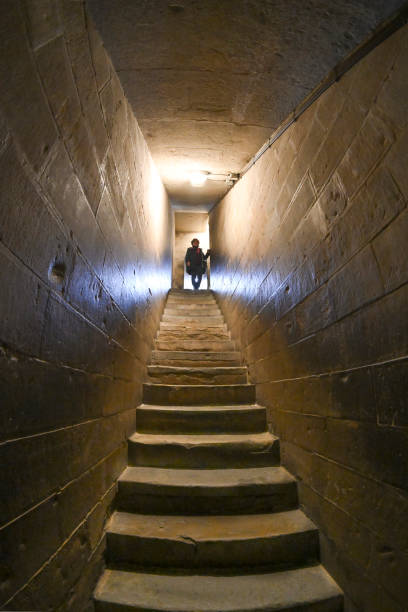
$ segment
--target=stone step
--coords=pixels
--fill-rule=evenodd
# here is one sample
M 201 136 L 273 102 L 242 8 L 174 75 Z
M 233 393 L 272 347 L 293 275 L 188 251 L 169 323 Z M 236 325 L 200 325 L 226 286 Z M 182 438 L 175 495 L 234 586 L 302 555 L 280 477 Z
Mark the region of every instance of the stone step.
M 165 315 L 178 317 L 183 320 L 187 320 L 193 318 L 199 318 L 218 317 L 216 316 L 222 317 L 222 314 L 218 307 L 207 307 L 201 310 L 191 309 L 187 306 L 182 308 L 174 308 L 167 305 L 164 310 L 163 314 Z
M 206 313 L 210 314 L 213 310 L 216 314 L 221 312 L 218 305 L 209 303 L 192 304 L 182 303 L 176 304 L 167 302 L 165 307 L 165 311 L 174 311 L 175 314 L 195 313 L 199 316 Z
M 147 515 L 115 511 L 107 527 L 107 546 L 109 553 L 109 562 L 135 564 L 146 567 L 152 566 L 182 568 L 227 568 L 247 566 L 290 567 L 309 565 L 317 562 L 319 553 L 318 531 L 315 526 L 300 509 L 284 512 L 268 514 L 201 516 Z
M 184 311 L 191 312 L 196 312 L 199 314 L 209 311 L 214 310 L 218 312 L 222 312 L 216 302 L 188 302 L 190 303 L 182 302 L 172 302 L 167 301 L 166 304 L 165 309 L 174 310 L 177 314 L 179 311 L 184 312 Z
M 177 366 L 190 365 L 212 365 L 216 366 L 231 365 L 241 365 L 241 354 L 236 351 L 220 352 L 186 351 L 167 351 L 153 350 L 151 354 L 151 359 L 152 363 L 172 364 Z
M 136 410 L 136 416 L 137 432 L 142 433 L 160 433 L 164 432 L 178 434 L 193 434 L 228 433 L 232 434 L 249 433 L 261 433 L 267 429 L 266 408 L 257 405 L 245 406 L 205 406 L 201 407 L 179 406 L 162 406 L 141 404 Z
M 218 306 L 216 300 L 212 297 L 197 297 L 193 299 L 177 297 L 169 297 L 166 302 L 166 304 L 171 305 L 179 305 L 183 306 L 188 305 L 205 305 Z
M 231 340 L 221 340 L 217 341 L 213 340 L 203 340 L 205 339 L 197 340 L 184 340 L 183 338 L 164 341 L 159 338 L 154 341 L 155 350 L 179 351 L 224 352 L 233 351 L 235 348 L 235 343 Z
M 279 439 L 267 432 L 255 434 L 165 434 L 148 434 L 135 432 L 128 440 L 128 457 L 129 465 L 141 466 L 181 468 L 221 468 L 271 466 L 279 464 Z
M 280 610 L 299 612 L 341 612 L 343 608 L 342 592 L 321 565 L 311 567 L 275 572 L 267 572 L 236 575 L 197 575 L 161 573 L 133 572 L 118 570 L 105 570 L 97 586 L 95 593 L 95 612 L 127 612 L 131 610 L 157 612 L 270 612 Z
M 205 303 L 201 302 L 200 303 L 194 302 L 187 303 L 183 302 L 174 302 L 167 300 L 165 309 L 170 309 L 178 311 L 182 311 L 187 310 L 198 313 L 205 312 L 209 310 L 217 310 L 219 313 L 220 311 L 219 307 L 214 300 L 214 302 L 209 302 Z
M 120 510 L 144 513 L 175 514 L 233 514 L 240 513 L 277 512 L 296 508 L 298 503 L 296 480 L 282 467 L 266 467 L 231 469 L 176 469 L 138 466 L 126 468 L 118 479 L 118 506 Z
M 198 315 L 185 316 L 170 314 L 163 313 L 162 320 L 164 322 L 178 323 L 183 324 L 184 321 L 189 325 L 193 323 L 197 323 L 204 326 L 214 324 L 224 324 L 225 322 L 223 316 L 219 315 L 209 316 L 196 316 Z
M 157 382 L 165 384 L 178 385 L 213 385 L 246 384 L 248 376 L 246 367 L 242 366 L 220 367 L 183 367 L 160 365 L 150 365 L 147 367 L 148 379 L 151 382 Z
M 230 341 L 230 336 L 228 332 L 219 330 L 213 330 L 212 332 L 206 331 L 202 331 L 187 329 L 182 330 L 160 330 L 157 334 L 156 339 L 163 342 L 180 341 L 203 341 L 205 342 Z
M 168 296 L 180 296 L 184 297 L 193 296 L 193 297 L 198 296 L 196 297 L 205 296 L 210 296 L 214 297 L 214 292 L 210 289 L 201 289 L 198 291 L 191 289 L 173 289 L 173 288 L 168 291 Z
M 176 322 L 171 323 L 175 326 L 175 330 L 178 331 L 181 329 L 191 329 L 195 330 L 199 328 L 203 330 L 214 331 L 214 329 L 219 330 L 224 329 L 225 332 L 230 333 L 226 327 L 225 323 L 218 323 L 214 325 L 209 325 L 194 321 L 192 324 L 187 317 L 182 317 Z M 162 321 L 162 323 L 169 323 L 166 321 Z
M 159 328 L 159 332 L 176 332 L 180 333 L 189 332 L 198 332 L 200 333 L 207 332 L 212 334 L 217 333 L 221 333 L 222 334 L 227 333 L 230 338 L 230 334 L 227 328 L 226 324 L 204 325 L 197 323 L 189 324 L 184 322 L 182 323 L 175 323 L 161 322 Z
M 227 384 L 211 386 L 203 384 L 199 385 L 182 385 L 143 383 L 143 402 L 148 404 L 171 405 L 206 405 L 251 404 L 255 402 L 255 385 L 249 384 Z
M 168 295 L 181 295 L 186 296 L 191 295 L 195 296 L 196 295 L 209 295 L 213 296 L 214 295 L 212 290 L 210 289 L 201 289 L 198 291 L 196 291 L 192 289 L 185 289 L 171 288 L 168 293 Z

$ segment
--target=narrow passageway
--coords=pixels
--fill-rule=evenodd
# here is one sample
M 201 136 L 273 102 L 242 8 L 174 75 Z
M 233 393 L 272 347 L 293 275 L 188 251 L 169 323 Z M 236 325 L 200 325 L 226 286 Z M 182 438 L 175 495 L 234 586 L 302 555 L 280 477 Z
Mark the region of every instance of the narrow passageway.
M 280 465 L 279 440 L 267 430 L 266 409 L 255 402 L 255 386 L 248 382 L 247 368 L 231 340 L 221 313 L 212 293 L 171 290 L 157 334 L 143 394 L 143 404 L 136 410 L 137 430 L 129 439 L 129 465 L 119 478 L 117 507 L 107 527 L 107 567 L 95 591 L 96 612 L 117 612 L 127 610 L 176 610 L 189 612 L 197 609 L 210 611 L 291 610 L 342 612 L 343 602 L 340 590 L 319 563 L 319 545 L 317 528 L 298 507 L 296 480 Z
M 1 0 L 0 13 L 0 609 L 9 612 L 77 612 L 151 610 L 188 612 L 302 610 L 348 612 L 408 612 L 408 407 L 408 260 L 405 256 L 408 232 L 408 6 L 406 0 L 327 2 L 309 0 Z M 205 251 L 209 248 L 210 285 L 193 294 L 183 258 L 194 237 Z

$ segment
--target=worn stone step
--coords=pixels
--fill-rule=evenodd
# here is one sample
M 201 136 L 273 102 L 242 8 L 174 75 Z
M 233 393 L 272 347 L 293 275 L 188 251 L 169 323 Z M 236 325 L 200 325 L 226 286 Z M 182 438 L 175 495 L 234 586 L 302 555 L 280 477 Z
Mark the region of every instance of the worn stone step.
M 217 341 L 213 340 L 206 340 L 202 339 L 198 340 L 184 339 L 183 338 L 164 341 L 159 338 L 154 341 L 155 350 L 182 351 L 193 351 L 224 352 L 233 351 L 235 347 L 234 341 L 230 340 L 221 340 Z
M 118 506 L 121 510 L 145 513 L 174 514 L 217 514 L 256 513 L 269 511 L 274 512 L 297 508 L 298 501 L 296 480 L 282 467 L 264 467 L 232 469 L 176 469 L 138 466 L 125 468 L 118 481 Z
M 219 307 L 215 301 L 211 302 L 192 302 L 188 303 L 184 302 L 174 302 L 168 300 L 166 303 L 166 309 L 171 309 L 177 311 L 182 311 L 187 310 L 198 313 L 205 312 L 209 310 L 217 310 L 219 313 L 220 311 Z
M 167 303 L 163 313 L 166 314 L 175 314 L 173 315 L 184 317 L 185 314 L 197 317 L 206 316 L 223 316 L 218 306 L 211 304 L 185 305 L 175 305 Z
M 216 367 L 212 366 L 208 367 L 183 367 L 160 365 L 150 365 L 147 367 L 148 379 L 151 382 L 157 382 L 165 384 L 178 385 L 203 385 L 246 384 L 248 376 L 246 367 L 242 366 L 220 367 Z
M 178 295 L 189 296 L 194 295 L 192 296 L 199 295 L 209 295 L 213 296 L 214 295 L 212 290 L 210 289 L 199 289 L 199 291 L 198 291 L 191 289 L 185 289 L 171 288 L 168 293 L 168 295 Z
M 279 462 L 279 439 L 267 432 L 255 434 L 164 434 L 148 434 L 135 432 L 128 440 L 128 455 L 129 465 L 181 468 L 204 468 L 274 466 Z
M 191 289 L 181 289 L 171 288 L 168 293 L 169 296 L 179 296 L 186 297 L 191 296 L 195 297 L 206 296 L 210 296 L 214 297 L 214 292 L 210 289 L 200 289 L 198 291 Z
M 137 431 L 141 433 L 160 433 L 164 432 L 177 434 L 220 433 L 261 433 L 267 429 L 266 408 L 257 405 L 245 406 L 205 406 L 201 407 L 181 406 L 163 406 L 142 404 L 136 408 L 136 419 Z
M 202 331 L 187 329 L 172 331 L 165 330 L 159 330 L 157 334 L 156 339 L 162 342 L 180 341 L 203 341 L 207 343 L 209 342 L 230 341 L 230 336 L 228 332 L 216 330 L 212 332 L 206 331 Z
M 190 323 L 185 319 L 181 319 L 180 321 L 176 322 L 161 321 L 158 332 L 182 333 L 186 332 L 193 333 L 208 333 L 212 334 L 217 333 L 226 334 L 230 338 L 230 333 L 225 323 L 220 323 L 212 324 L 208 325 L 197 322 Z
M 251 404 L 255 402 L 255 385 L 249 384 L 232 384 L 214 385 L 212 386 L 203 384 L 199 385 L 182 385 L 143 383 L 143 403 L 166 405 L 208 405 L 215 404 L 219 405 L 236 404 Z
M 241 365 L 241 354 L 237 351 L 218 352 L 188 351 L 167 351 L 153 350 L 151 356 L 152 363 L 170 364 L 179 366 L 188 365 L 210 365 L 219 366 L 228 365 Z
M 178 307 L 167 304 L 164 310 L 163 314 L 168 315 L 173 315 L 184 319 L 199 317 L 203 317 L 222 316 L 221 312 L 218 306 L 206 305 L 200 309 L 191 307 L 188 305 Z
M 194 322 L 188 321 L 182 320 L 184 321 L 171 321 L 173 322 L 165 321 L 160 321 L 160 329 L 172 329 L 176 330 L 185 329 L 200 329 L 204 331 L 208 329 L 210 331 L 214 331 L 214 329 L 228 331 L 227 324 L 225 323 L 210 323 L 210 325 Z
M 315 526 L 300 509 L 284 512 L 268 514 L 201 516 L 148 515 L 123 512 L 115 512 L 107 526 L 107 545 L 110 562 L 177 568 L 206 568 L 250 566 L 291 567 L 298 565 L 310 565 L 318 560 L 319 549 L 318 532 Z
M 340 589 L 321 565 L 276 572 L 268 572 L 233 575 L 193 575 L 162 573 L 133 572 L 106 569 L 97 586 L 95 593 L 95 612 L 128 612 L 132 610 L 158 612 L 275 612 L 279 610 L 289 612 L 341 612 L 343 608 L 343 598 Z
M 184 307 L 190 305 L 195 306 L 193 305 L 201 306 L 199 305 L 208 306 L 218 306 L 216 300 L 212 297 L 204 297 L 192 299 L 188 299 L 176 297 L 169 297 L 166 302 L 166 305 L 176 306 L 180 306 Z
M 180 323 L 182 324 L 184 320 L 188 324 L 197 323 L 201 325 L 221 324 L 225 323 L 223 316 L 219 315 L 209 316 L 202 316 L 192 315 L 187 317 L 179 315 L 171 314 L 167 314 L 164 312 L 161 320 L 164 322 Z

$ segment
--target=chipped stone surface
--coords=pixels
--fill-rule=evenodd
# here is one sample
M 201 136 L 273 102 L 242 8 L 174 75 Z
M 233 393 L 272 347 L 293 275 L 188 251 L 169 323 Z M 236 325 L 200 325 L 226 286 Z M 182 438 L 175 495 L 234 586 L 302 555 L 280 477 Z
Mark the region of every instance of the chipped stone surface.
M 297 610 L 300 606 L 306 611 L 316 609 L 322 612 L 340 612 L 343 607 L 342 597 L 337 586 L 321 566 L 283 572 L 241 575 L 237 576 L 205 576 L 198 580 L 196 576 L 168 576 L 157 574 L 124 572 L 112 570 L 107 571 L 104 581 L 99 584 L 96 594 L 96 612 L 111 612 L 113 605 L 128 606 L 128 609 L 179 610 L 183 612 L 191 612 L 197 608 L 197 602 L 200 602 L 200 609 L 206 612 L 246 612 L 252 609 L 262 612 L 269 612 L 273 610 Z M 163 606 L 162 602 L 166 602 L 167 606 Z

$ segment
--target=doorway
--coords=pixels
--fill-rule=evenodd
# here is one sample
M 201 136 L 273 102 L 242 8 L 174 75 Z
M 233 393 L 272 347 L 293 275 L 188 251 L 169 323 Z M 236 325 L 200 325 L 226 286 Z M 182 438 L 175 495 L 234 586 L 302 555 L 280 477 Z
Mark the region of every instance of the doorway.
M 205 254 L 209 246 L 209 228 L 208 213 L 200 212 L 174 212 L 174 226 L 175 230 L 173 257 L 173 278 L 172 287 L 180 289 L 192 289 L 191 278 L 186 272 L 184 259 L 187 248 L 191 245 L 191 240 L 196 237 L 200 242 L 200 246 Z M 209 289 L 209 271 L 210 261 L 208 258 L 207 263 L 207 274 L 203 276 L 200 289 Z

